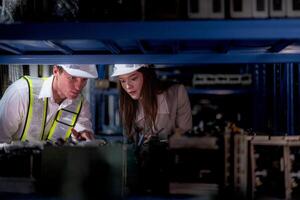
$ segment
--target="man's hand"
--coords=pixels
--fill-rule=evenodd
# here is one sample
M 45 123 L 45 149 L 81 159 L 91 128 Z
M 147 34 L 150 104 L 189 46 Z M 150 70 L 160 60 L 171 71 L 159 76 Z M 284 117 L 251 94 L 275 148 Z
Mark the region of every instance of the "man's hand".
M 81 141 L 88 141 L 96 139 L 94 138 L 94 134 L 88 131 L 77 132 L 73 127 L 72 131 L 72 135 L 76 140 Z

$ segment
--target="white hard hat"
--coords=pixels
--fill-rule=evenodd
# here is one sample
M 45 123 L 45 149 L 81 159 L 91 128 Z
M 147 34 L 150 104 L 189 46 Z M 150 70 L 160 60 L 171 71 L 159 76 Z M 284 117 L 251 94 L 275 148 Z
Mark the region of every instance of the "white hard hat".
M 95 65 L 85 64 L 58 64 L 58 66 L 60 66 L 69 74 L 76 77 L 89 78 L 98 78 L 98 73 Z
M 133 72 L 141 68 L 142 67 L 147 67 L 147 65 L 143 64 L 115 64 L 113 70 L 113 74 L 110 76 L 113 77 L 126 74 Z

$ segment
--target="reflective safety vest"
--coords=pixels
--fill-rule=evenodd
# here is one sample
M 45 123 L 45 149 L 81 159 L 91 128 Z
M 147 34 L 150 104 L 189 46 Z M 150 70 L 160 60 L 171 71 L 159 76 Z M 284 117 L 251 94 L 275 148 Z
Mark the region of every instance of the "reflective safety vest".
M 56 114 L 55 118 L 50 129 L 48 133 L 45 133 L 47 114 L 48 102 L 48 98 L 44 99 L 38 97 L 45 79 L 26 76 L 22 77 L 25 79 L 28 85 L 29 91 L 29 100 L 27 112 L 26 116 L 26 120 L 21 137 L 21 141 L 25 141 L 40 140 L 49 140 L 55 142 L 59 139 L 67 140 L 70 137 L 72 128 L 74 128 L 81 110 L 83 102 L 83 96 L 81 95 L 74 100 L 71 105 L 59 110 Z

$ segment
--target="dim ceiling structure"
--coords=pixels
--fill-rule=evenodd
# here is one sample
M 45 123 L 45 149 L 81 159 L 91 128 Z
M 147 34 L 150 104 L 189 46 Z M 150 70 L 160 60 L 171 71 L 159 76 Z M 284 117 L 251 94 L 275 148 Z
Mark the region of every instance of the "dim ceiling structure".
M 241 20 L 208 20 L 186 21 L 140 21 L 128 22 L 66 23 L 34 23 L 0 24 L 0 64 L 42 64 L 65 63 L 91 63 L 100 64 L 133 63 L 176 64 L 189 64 L 200 63 L 207 64 L 230 63 L 275 63 L 300 62 L 300 19 L 245 19 Z

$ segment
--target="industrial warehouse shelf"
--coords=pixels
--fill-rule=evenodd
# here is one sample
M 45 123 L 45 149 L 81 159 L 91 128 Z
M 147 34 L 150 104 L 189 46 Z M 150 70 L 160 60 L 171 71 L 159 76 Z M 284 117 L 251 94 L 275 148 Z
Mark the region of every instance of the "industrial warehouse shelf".
M 241 88 L 236 87 L 219 90 L 215 87 L 206 89 L 197 88 L 189 94 L 213 94 L 255 94 L 254 103 L 258 110 L 268 107 L 265 98 L 268 94 L 266 88 L 265 81 L 268 69 L 273 69 L 273 76 L 283 84 L 280 88 L 275 84 L 272 96 L 274 100 L 274 117 L 270 120 L 274 121 L 274 131 L 282 126 L 287 127 L 285 131 L 289 134 L 295 134 L 298 128 L 294 121 L 299 117 L 296 113 L 298 95 L 292 92 L 295 85 L 294 80 L 296 76 L 294 72 L 298 67 L 295 63 L 300 63 L 300 19 L 285 19 L 249 19 L 227 20 L 200 20 L 178 21 L 143 21 L 121 22 L 89 22 L 35 23 L 0 24 L 0 64 L 44 64 L 67 63 L 93 63 L 97 64 L 134 63 L 151 63 L 165 67 L 174 66 L 184 66 L 187 72 L 195 73 L 189 66 L 208 66 L 213 70 L 212 66 L 221 64 L 224 69 L 235 64 L 250 64 L 249 68 L 254 69 L 252 79 L 254 88 Z M 256 117 L 253 127 L 259 130 L 265 127 L 267 117 L 259 113 Z M 286 111 L 285 122 L 280 126 L 278 122 L 282 122 L 282 117 L 275 114 L 280 111 Z M 285 67 L 275 66 L 271 67 L 264 65 L 269 63 L 286 65 Z M 279 91 L 275 89 L 285 88 Z M 276 73 L 279 70 L 282 74 Z
M 65 63 L 93 63 L 100 64 L 133 63 L 176 64 L 193 64 L 197 63 L 204 64 L 245 63 L 277 63 L 300 62 L 300 19 L 245 19 L 241 20 L 208 20 L 186 21 L 145 21 L 123 22 L 69 23 L 39 23 L 0 24 L 0 64 L 42 64 Z

